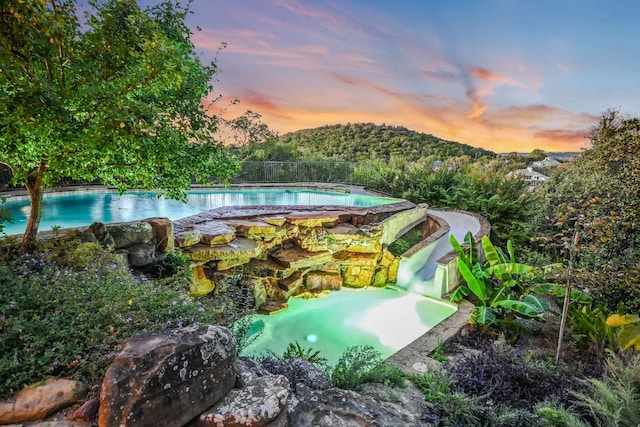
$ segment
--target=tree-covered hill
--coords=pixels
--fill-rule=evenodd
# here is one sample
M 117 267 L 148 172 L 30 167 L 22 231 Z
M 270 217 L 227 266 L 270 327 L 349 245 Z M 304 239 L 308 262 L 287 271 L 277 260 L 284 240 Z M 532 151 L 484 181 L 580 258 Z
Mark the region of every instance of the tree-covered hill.
M 258 144 L 249 144 L 239 149 L 240 158 L 250 160 L 293 160 L 328 159 L 350 161 L 388 160 L 395 157 L 411 162 L 427 159 L 442 160 L 453 157 L 466 156 L 477 158 L 484 156 L 495 157 L 494 152 L 451 141 L 447 141 L 428 134 L 421 133 L 397 126 L 379 125 L 368 123 L 355 123 L 357 124 L 330 125 L 288 133 Z

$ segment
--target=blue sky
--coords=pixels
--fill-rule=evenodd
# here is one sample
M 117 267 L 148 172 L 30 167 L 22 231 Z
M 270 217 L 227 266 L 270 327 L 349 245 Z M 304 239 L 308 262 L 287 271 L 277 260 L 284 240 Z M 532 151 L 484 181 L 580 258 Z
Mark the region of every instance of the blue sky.
M 220 70 L 213 94 L 224 96 L 216 105 L 224 108 L 230 99 L 237 98 L 241 104 L 225 111 L 230 115 L 249 109 L 262 115 L 265 123 L 279 133 L 337 123 L 369 122 L 399 126 L 499 152 L 530 151 L 536 147 L 549 151 L 578 151 L 588 145 L 588 134 L 604 111 L 613 107 L 630 116 L 640 115 L 640 1 L 555 0 L 449 0 L 445 1 L 315 0 L 194 0 L 188 23 L 194 28 L 193 42 L 206 59 L 212 59 L 223 42 L 227 46 L 216 55 Z

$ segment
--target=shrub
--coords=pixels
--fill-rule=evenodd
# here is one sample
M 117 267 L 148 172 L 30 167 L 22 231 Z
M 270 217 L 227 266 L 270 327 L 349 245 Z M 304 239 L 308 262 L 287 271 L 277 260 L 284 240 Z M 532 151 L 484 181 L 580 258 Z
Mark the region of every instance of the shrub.
M 344 389 L 355 389 L 356 386 L 371 379 L 372 375 L 370 372 L 380 365 L 382 361 L 381 355 L 372 346 L 364 345 L 350 346 L 345 350 L 337 362 L 335 366 L 331 369 L 330 378 L 335 386 Z
M 127 269 L 122 268 L 115 256 L 92 244 L 83 244 L 74 240 L 65 242 L 51 242 L 39 245 L 36 250 L 18 258 L 7 257 L 0 261 L 0 392 L 3 398 L 27 385 L 51 375 L 62 375 L 92 384 L 101 381 L 107 367 L 129 337 L 140 332 L 171 328 L 180 328 L 195 323 L 216 323 L 216 311 L 211 299 L 195 300 L 168 286 L 157 286 L 152 282 L 138 282 Z
M 601 379 L 589 378 L 582 381 L 583 386 L 587 388 L 582 392 L 573 392 L 574 402 L 577 409 L 582 410 L 592 425 L 607 426 L 640 426 L 640 355 L 634 353 L 628 360 L 612 355 L 607 360 L 604 374 Z
M 455 391 L 478 397 L 487 405 L 492 405 L 498 402 L 508 402 L 513 408 L 531 409 L 536 403 L 548 399 L 553 399 L 561 403 L 568 402 L 570 390 L 577 388 L 578 383 L 565 368 L 557 367 L 546 361 L 536 359 L 507 345 L 501 343 L 486 351 L 477 355 L 466 357 L 454 365 L 448 365 L 446 369 L 455 382 Z
M 268 353 L 271 357 L 283 360 L 287 360 L 296 358 L 305 360 L 325 370 L 327 366 L 327 359 L 322 356 L 321 355 L 319 350 L 315 350 L 310 347 L 304 347 L 297 341 L 289 343 L 282 355 L 278 355 L 269 350 Z
M 330 383 L 325 373 L 309 361 L 299 358 L 295 358 L 285 359 L 273 357 L 266 357 L 260 360 L 262 367 L 272 374 L 277 375 L 283 375 L 287 377 L 293 390 L 296 391 L 298 384 L 302 383 L 312 389 L 324 389 L 329 387 Z
M 264 321 L 260 320 L 256 320 L 254 315 L 248 315 L 237 320 L 230 324 L 230 329 L 236 339 L 237 347 L 237 354 L 240 354 L 260 336 L 264 329 Z
M 425 421 L 436 425 L 447 426 L 459 426 L 463 425 L 467 426 L 480 425 L 480 419 L 484 410 L 480 404 L 479 399 L 468 396 L 455 390 L 453 377 L 445 371 L 429 371 L 421 375 L 413 375 L 409 376 L 409 380 L 425 395 L 426 400 L 432 404 L 427 414 L 425 414 Z

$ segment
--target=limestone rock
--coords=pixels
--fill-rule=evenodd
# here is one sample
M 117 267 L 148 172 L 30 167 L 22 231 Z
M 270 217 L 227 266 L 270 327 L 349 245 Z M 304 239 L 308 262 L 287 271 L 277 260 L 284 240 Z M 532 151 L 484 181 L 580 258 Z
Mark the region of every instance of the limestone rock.
M 178 247 L 183 248 L 193 246 L 199 244 L 202 238 L 202 234 L 198 230 L 191 228 L 184 228 L 178 225 L 174 226 L 174 235 L 175 243 Z
M 241 389 L 232 389 L 226 397 L 213 407 L 200 415 L 197 425 L 198 427 L 217 426 L 242 427 L 240 426 L 259 427 L 266 426 L 285 410 L 291 392 L 288 379 L 281 375 L 270 375 L 256 378 L 253 382 Z
M 109 367 L 104 378 L 100 395 L 99 426 L 133 426 L 137 425 L 170 426 L 184 425 L 220 399 L 232 388 L 236 378 L 234 363 L 236 351 L 235 339 L 229 330 L 220 326 L 204 325 L 169 331 L 137 335 L 128 340 L 124 349 Z
M 142 243 L 131 247 L 128 250 L 128 262 L 130 266 L 135 267 L 139 267 L 152 264 L 154 263 L 156 259 L 155 254 L 156 248 L 155 244 L 151 243 Z
M 144 221 L 133 221 L 133 222 L 109 224 L 105 225 L 106 232 L 112 237 L 115 244 L 116 249 L 126 248 L 143 243 L 149 243 L 153 242 L 154 236 L 152 225 Z
M 344 285 L 349 287 L 360 288 L 368 286 L 372 284 L 374 278 L 375 272 L 375 267 L 367 266 L 352 265 L 348 265 L 342 274 L 344 281 Z
M 397 257 L 389 264 L 388 268 L 388 272 L 387 274 L 389 283 L 390 282 L 395 282 L 397 281 L 397 277 L 400 261 L 400 259 L 401 258 Z
M 382 403 L 369 396 L 363 396 L 354 391 L 332 388 L 325 390 L 313 390 L 303 396 L 294 408 L 290 408 L 290 417 L 291 425 L 298 427 L 327 426 L 362 427 L 376 426 L 387 427 L 426 426 L 416 414 L 398 405 L 389 405 L 386 401 Z
M 12 424 L 43 419 L 58 410 L 73 404 L 85 397 L 88 391 L 88 387 L 80 382 L 72 380 L 54 378 L 50 378 L 43 385 L 25 388 L 17 393 L 13 402 L 4 402 L 0 403 L 0 424 Z
M 314 271 L 306 275 L 305 280 L 305 287 L 310 291 L 337 290 L 341 289 L 343 282 L 342 276 L 338 273 L 334 273 L 319 271 Z
M 152 226 L 155 238 L 156 245 L 156 249 L 161 252 L 167 252 L 173 250 L 175 247 L 175 242 L 173 222 L 167 218 L 157 217 L 153 218 L 148 218 L 144 220 Z
M 371 286 L 381 288 L 386 286 L 388 282 L 388 268 L 379 268 L 375 271 L 373 279 L 371 283 Z
M 277 263 L 288 268 L 297 269 L 302 269 L 312 267 L 318 268 L 332 261 L 332 256 L 330 252 L 311 252 L 298 248 L 294 247 L 289 249 L 284 249 L 278 250 L 272 253 L 271 256 Z
M 226 220 L 225 223 L 231 227 L 234 228 L 237 235 L 249 238 L 253 240 L 269 240 L 281 238 L 286 235 L 286 231 L 283 229 L 271 224 L 257 220 L 253 221 L 238 219 L 234 219 L 232 220 Z
M 233 241 L 236 236 L 235 230 L 224 222 L 220 221 L 207 221 L 209 222 L 195 224 L 194 229 L 202 235 L 200 241 L 202 244 L 213 245 L 222 245 Z
M 347 212 L 335 211 L 328 211 L 324 212 L 320 211 L 308 211 L 306 212 L 293 212 L 287 215 L 286 216 L 286 221 L 291 224 L 307 227 L 330 227 L 340 223 L 346 222 L 351 219 L 351 214 Z
M 190 285 L 190 295 L 194 297 L 198 297 L 206 295 L 212 292 L 215 288 L 215 283 L 212 278 L 212 269 L 206 265 L 199 265 L 194 267 L 192 271 L 192 279 Z
M 209 262 L 215 260 L 229 260 L 241 258 L 255 258 L 261 255 L 260 246 L 255 242 L 246 238 L 239 237 L 227 244 L 214 246 L 210 246 L 201 244 L 195 245 L 184 249 L 184 253 L 193 261 Z
M 273 277 L 281 279 L 285 279 L 295 273 L 294 269 L 287 268 L 279 264 L 272 260 L 264 260 L 252 259 L 247 263 L 237 272 L 251 276 L 266 277 Z

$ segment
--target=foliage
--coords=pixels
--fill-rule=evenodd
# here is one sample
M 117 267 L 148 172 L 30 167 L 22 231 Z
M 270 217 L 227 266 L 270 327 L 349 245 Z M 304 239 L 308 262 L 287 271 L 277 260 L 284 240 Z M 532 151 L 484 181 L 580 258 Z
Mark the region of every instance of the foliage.
M 519 318 L 527 318 L 543 321 L 541 314 L 550 308 L 548 302 L 535 296 L 530 293 L 531 284 L 541 277 L 541 272 L 534 267 L 516 262 L 513 246 L 508 241 L 508 256 L 495 247 L 487 236 L 482 237 L 481 244 L 487 261 L 483 264 L 479 261 L 475 239 L 470 232 L 465 237 L 465 247 L 462 247 L 455 237 L 451 235 L 450 240 L 454 250 L 458 255 L 457 261 L 459 270 L 466 284 L 457 288 L 451 295 L 451 300 L 458 301 L 467 296 L 472 295 L 471 301 L 475 303 L 476 307 L 471 318 L 472 323 L 479 325 L 485 333 L 492 327 L 497 327 L 517 332 L 522 330 L 522 323 L 514 322 Z M 557 286 L 548 283 L 547 286 Z
M 593 271 L 601 269 L 615 269 L 616 265 L 638 266 L 640 243 L 640 229 L 637 225 L 640 218 L 640 118 L 626 118 L 616 111 L 607 111 L 591 134 L 591 148 L 584 151 L 566 167 L 558 170 L 536 196 L 537 210 L 532 222 L 531 231 L 539 248 L 561 259 L 567 258 L 572 236 L 576 230 L 580 232 L 579 265 Z
M 433 405 L 426 417 L 426 421 L 436 425 L 449 426 L 459 426 L 463 425 L 468 426 L 480 425 L 480 419 L 484 410 L 481 406 L 479 400 L 456 391 L 454 387 L 454 380 L 446 371 L 429 371 L 420 375 L 410 375 L 409 380 L 425 395 L 425 399 Z
M 399 256 L 423 240 L 423 234 L 421 230 L 413 230 L 397 239 L 388 247 L 389 251 L 395 256 Z
M 166 253 L 164 258 L 161 261 L 158 266 L 158 273 L 160 277 L 172 276 L 186 270 L 190 267 L 190 262 L 188 258 L 185 254 L 180 251 L 175 250 L 171 250 Z
M 290 342 L 282 355 L 278 355 L 271 351 L 268 352 L 270 356 L 284 360 L 296 358 L 302 359 L 314 364 L 315 365 L 321 367 L 327 367 L 327 359 L 321 355 L 319 350 L 315 350 L 310 347 L 303 347 L 297 340 L 294 342 Z
M 83 20 L 78 19 L 76 0 L 61 1 L 10 0 L 0 3 L 0 161 L 12 169 L 14 183 L 23 183 L 31 196 L 31 214 L 23 240 L 24 247 L 36 237 L 44 188 L 70 179 L 86 182 L 98 181 L 123 191 L 129 188 L 166 189 L 168 196 L 180 198 L 194 180 L 202 182 L 227 181 L 237 171 L 238 163 L 222 146 L 215 142 L 216 118 L 205 111 L 203 100 L 211 90 L 209 83 L 217 70 L 215 64 L 202 64 L 190 39 L 191 33 L 184 21 L 190 10 L 179 2 L 168 1 L 142 11 L 135 0 L 90 1 Z
M 215 306 L 215 313 L 219 322 L 223 324 L 232 324 L 244 316 L 255 313 L 256 307 L 256 301 L 253 289 L 251 286 L 244 284 L 243 275 L 239 274 L 221 278 L 216 281 L 216 286 L 213 292 L 201 299 L 209 301 Z
M 237 354 L 240 354 L 258 338 L 264 329 L 264 322 L 261 320 L 256 320 L 254 315 L 250 314 L 239 319 L 231 323 L 229 327 L 236 340 L 236 344 Z
M 59 241 L 41 243 L 34 252 L 28 252 L 21 257 L 14 252 L 0 261 L 0 387 L 2 397 L 6 397 L 26 385 L 42 379 L 49 375 L 57 375 L 79 379 L 89 384 L 99 384 L 107 367 L 129 337 L 143 331 L 153 331 L 166 328 L 181 328 L 193 323 L 218 323 L 216 302 L 208 299 L 195 300 L 188 297 L 183 290 L 177 290 L 167 281 L 161 286 L 149 281 L 139 282 L 119 263 L 118 258 L 103 250 L 97 245 L 80 243 L 75 240 L 65 242 Z
M 608 351 L 617 351 L 619 347 L 616 341 L 615 334 L 611 328 L 607 326 L 607 319 L 609 315 L 609 311 L 603 306 L 597 306 L 585 305 L 581 307 L 575 306 L 571 306 L 568 314 L 568 331 L 575 344 L 576 348 L 582 353 L 588 356 L 592 356 L 594 360 L 600 361 L 604 359 Z
M 348 161 L 368 161 L 374 158 L 384 162 L 397 157 L 409 162 L 423 160 L 428 158 L 443 159 L 465 155 L 476 158 L 483 156 L 495 156 L 492 152 L 467 145 L 443 140 L 434 136 L 413 131 L 397 126 L 377 125 L 370 123 L 356 123 L 343 125 L 330 125 L 288 133 L 260 144 L 248 144 L 241 147 L 238 152 L 239 157 L 246 160 L 309 160 L 326 159 Z
M 324 389 L 330 387 L 330 382 L 326 377 L 325 373 L 310 362 L 300 358 L 283 359 L 272 357 L 267 357 L 260 360 L 261 366 L 270 373 L 276 375 L 283 375 L 288 378 L 293 390 L 296 391 L 298 383 L 302 383 L 312 389 Z
M 499 344 L 479 354 L 466 357 L 457 363 L 446 367 L 447 371 L 453 379 L 456 391 L 480 398 L 484 404 L 488 405 L 492 402 L 506 402 L 510 407 L 532 409 L 537 402 L 541 402 L 547 399 L 552 399 L 558 402 L 567 403 L 569 399 L 569 390 L 577 389 L 578 384 L 569 370 L 558 367 L 544 360 L 538 360 L 529 355 L 503 344 Z
M 578 410 L 582 410 L 591 420 L 591 425 L 595 425 L 611 427 L 618 426 L 635 426 L 640 425 L 640 358 L 639 354 L 634 354 L 628 361 L 612 355 L 608 358 L 604 375 L 601 379 L 589 378 L 582 381 L 584 391 L 572 393 L 574 398 L 574 404 Z
M 7 208 L 3 207 L 6 202 L 6 198 L 1 196 L 0 201 L 0 234 L 2 234 L 5 226 L 5 223 L 11 223 L 13 222 L 12 217 L 10 212 Z
M 640 318 L 637 314 L 631 315 L 625 315 L 613 314 L 607 318 L 606 325 L 612 328 L 620 328 L 617 335 L 618 345 L 624 350 L 634 347 L 636 350 L 640 350 Z
M 438 340 L 438 342 L 435 349 L 429 354 L 429 357 L 442 363 L 447 363 L 449 360 L 445 354 L 444 355 L 443 344 L 441 340 Z
M 335 387 L 346 389 L 352 389 L 365 382 L 375 382 L 390 383 L 397 386 L 404 384 L 404 378 L 398 369 L 383 363 L 380 354 L 373 347 L 366 345 L 355 345 L 347 348 L 330 371 L 330 378 Z

